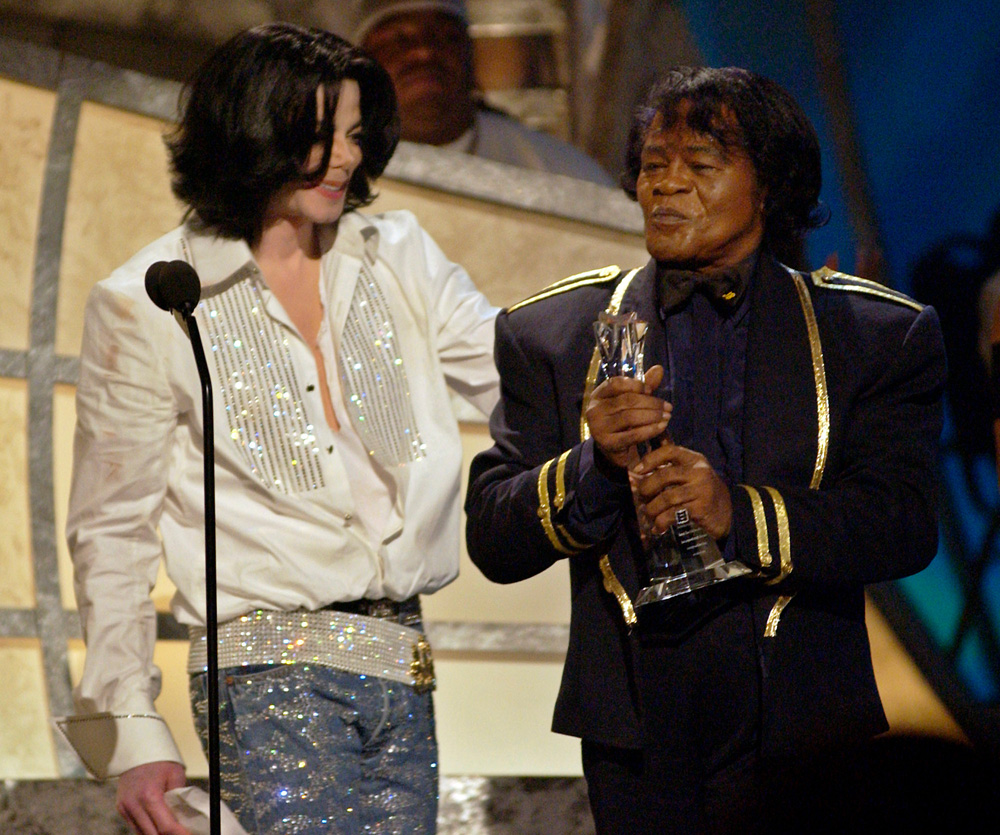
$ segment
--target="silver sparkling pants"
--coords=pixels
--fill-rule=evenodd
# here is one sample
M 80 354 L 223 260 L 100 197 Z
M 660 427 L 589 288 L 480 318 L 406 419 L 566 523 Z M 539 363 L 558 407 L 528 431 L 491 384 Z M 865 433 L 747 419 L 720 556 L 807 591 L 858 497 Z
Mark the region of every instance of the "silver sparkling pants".
M 418 693 L 406 684 L 314 665 L 297 664 L 233 668 L 220 671 L 220 725 L 221 795 L 248 832 L 264 835 L 300 833 L 359 835 L 418 835 L 435 832 L 438 800 L 437 746 L 431 693 Z M 191 677 L 191 697 L 197 730 L 207 751 L 207 701 L 206 674 Z

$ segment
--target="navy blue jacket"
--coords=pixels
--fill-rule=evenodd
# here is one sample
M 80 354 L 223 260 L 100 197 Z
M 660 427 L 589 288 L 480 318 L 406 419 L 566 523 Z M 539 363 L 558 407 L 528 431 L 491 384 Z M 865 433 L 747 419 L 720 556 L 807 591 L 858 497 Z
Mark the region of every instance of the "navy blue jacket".
M 791 271 L 764 253 L 751 283 L 743 415 L 743 482 L 732 493 L 736 557 L 763 573 L 750 583 L 761 665 L 761 748 L 765 754 L 789 754 L 871 736 L 887 728 L 875 683 L 864 617 L 864 585 L 917 573 L 937 551 L 936 478 L 945 356 L 936 312 L 880 284 L 823 269 L 810 274 Z M 572 598 L 570 640 L 552 730 L 623 748 L 643 746 L 635 669 L 640 660 L 631 604 L 640 586 L 634 516 L 627 488 L 593 465 L 593 446 L 581 415 L 597 374 L 592 325 L 600 311 L 617 306 L 662 329 L 655 305 L 654 262 L 630 274 L 611 268 L 566 279 L 500 314 L 497 321 L 496 356 L 503 396 L 490 421 L 495 445 L 473 461 L 466 506 L 469 556 L 488 578 L 505 584 L 532 576 L 568 558 Z M 573 526 L 573 503 L 583 490 L 607 495 L 608 512 L 620 520 L 601 541 L 593 542 Z

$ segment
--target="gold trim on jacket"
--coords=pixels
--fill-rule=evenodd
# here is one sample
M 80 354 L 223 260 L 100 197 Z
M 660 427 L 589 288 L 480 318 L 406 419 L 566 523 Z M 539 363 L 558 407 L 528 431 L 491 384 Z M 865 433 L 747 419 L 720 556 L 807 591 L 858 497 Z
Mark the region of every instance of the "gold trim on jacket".
M 817 452 L 809 489 L 818 489 L 824 474 L 829 452 L 830 424 L 830 407 L 822 345 L 812 300 L 806 283 L 798 273 L 788 270 L 798 295 L 808 336 L 816 395 L 817 421 Z M 762 568 L 770 567 L 773 560 L 769 545 L 772 531 L 768 518 L 773 518 L 773 532 L 778 543 L 779 559 L 779 573 L 768 581 L 768 585 L 778 585 L 793 572 L 790 528 L 784 499 L 775 487 L 763 486 L 764 493 L 769 497 L 773 516 L 767 515 L 761 491 L 747 485 L 740 485 L 750 496 L 757 533 L 758 559 Z M 792 599 L 792 595 L 780 595 L 771 609 L 765 628 L 764 637 L 775 637 L 782 613 Z M 812 274 L 815 285 L 847 289 L 839 285 L 828 284 L 823 280 L 833 274 L 825 268 Z M 871 292 L 871 287 L 855 288 L 860 292 Z
M 860 293 L 873 296 L 910 307 L 919 312 L 923 310 L 924 306 L 907 295 L 871 280 L 842 273 L 824 267 L 810 273 L 815 286 L 831 290 Z
M 505 310 L 509 313 L 528 305 L 582 286 L 604 283 L 620 274 L 622 270 L 616 265 L 611 265 L 600 269 L 577 274 L 560 280 L 550 285 L 538 292 L 510 306 Z
M 563 526 L 555 522 L 554 516 L 562 507 L 566 498 L 565 467 L 569 450 L 559 456 L 544 463 L 539 472 L 537 480 L 537 492 L 539 504 L 537 515 L 547 539 L 558 552 L 568 555 L 579 553 L 589 547 L 576 541 Z M 580 287 L 592 284 L 605 283 L 621 274 L 621 269 L 613 265 L 601 269 L 578 274 L 556 282 L 538 293 L 508 308 L 508 313 L 528 305 Z M 553 461 L 556 463 L 553 485 L 549 484 Z

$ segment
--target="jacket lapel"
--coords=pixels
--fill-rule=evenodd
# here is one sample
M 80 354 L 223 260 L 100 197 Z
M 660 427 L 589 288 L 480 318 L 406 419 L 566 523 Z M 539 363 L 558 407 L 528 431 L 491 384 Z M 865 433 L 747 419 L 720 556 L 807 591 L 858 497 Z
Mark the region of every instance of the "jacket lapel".
M 784 484 L 809 485 L 815 469 L 820 441 L 817 372 L 814 362 L 814 349 L 819 351 L 818 336 L 811 336 L 799 291 L 791 273 L 771 257 L 763 253 L 752 283 L 745 380 L 743 437 L 744 457 L 743 479 L 750 484 Z

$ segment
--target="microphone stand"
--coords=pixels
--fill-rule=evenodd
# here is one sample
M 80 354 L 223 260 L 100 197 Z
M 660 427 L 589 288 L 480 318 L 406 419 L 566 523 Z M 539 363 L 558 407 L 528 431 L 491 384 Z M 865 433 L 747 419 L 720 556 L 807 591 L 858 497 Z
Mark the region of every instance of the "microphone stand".
M 214 468 L 214 409 L 210 375 L 194 312 L 200 300 L 201 286 L 195 269 L 184 260 L 154 262 L 146 271 L 145 288 L 152 302 L 163 310 L 173 312 L 191 342 L 202 392 L 203 424 L 203 462 L 204 476 L 206 629 L 209 790 L 210 804 L 209 813 L 210 835 L 221 835 L 221 811 L 220 768 L 218 626 L 217 603 L 215 489 Z
M 206 641 L 207 648 L 208 744 L 210 812 L 210 835 L 221 835 L 220 746 L 219 711 L 218 633 L 216 571 L 216 534 L 214 462 L 214 409 L 210 375 L 196 320 L 192 312 L 178 311 L 188 332 L 194 353 L 202 391 L 205 528 Z

